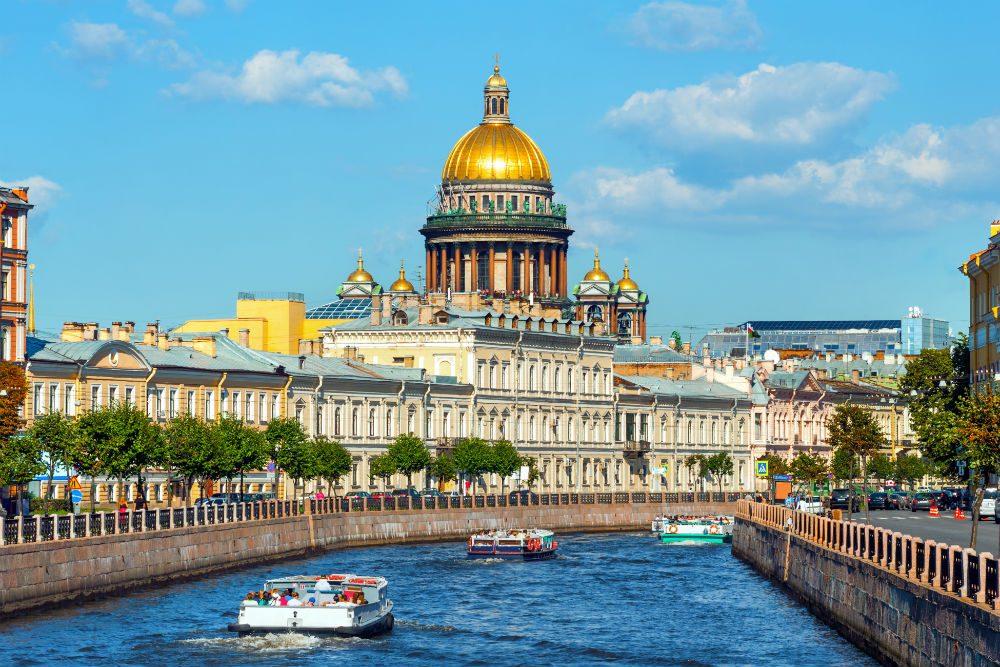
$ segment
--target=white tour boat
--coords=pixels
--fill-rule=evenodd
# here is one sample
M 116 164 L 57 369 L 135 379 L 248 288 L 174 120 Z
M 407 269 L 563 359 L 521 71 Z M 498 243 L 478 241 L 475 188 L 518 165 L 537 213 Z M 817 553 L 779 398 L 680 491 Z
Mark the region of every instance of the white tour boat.
M 540 529 L 509 529 L 484 531 L 471 535 L 467 545 L 467 559 L 488 559 L 497 558 L 529 561 L 550 559 L 555 557 L 558 546 L 552 531 Z
M 733 517 L 727 516 L 680 516 L 676 517 L 664 517 L 662 531 L 657 535 L 662 543 L 703 543 L 726 544 L 732 542 L 733 522 Z
M 267 581 L 264 593 L 272 597 L 266 606 L 254 600 L 244 600 L 240 608 L 237 622 L 229 624 L 228 630 L 241 636 L 285 632 L 319 635 L 333 634 L 368 637 L 391 630 L 394 624 L 393 603 L 387 596 L 388 581 L 381 577 L 358 576 L 351 574 L 332 574 L 324 577 L 308 576 L 295 576 Z M 292 604 L 280 605 L 280 595 L 292 600 Z M 277 590 L 279 597 L 272 596 Z M 289 593 L 298 593 L 297 598 Z

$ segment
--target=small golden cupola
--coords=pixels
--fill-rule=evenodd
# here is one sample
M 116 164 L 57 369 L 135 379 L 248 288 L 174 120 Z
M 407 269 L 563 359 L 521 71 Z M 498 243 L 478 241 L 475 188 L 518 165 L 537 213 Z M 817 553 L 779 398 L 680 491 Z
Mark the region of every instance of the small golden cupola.
M 389 288 L 389 292 L 394 293 L 414 293 L 415 291 L 413 284 L 408 280 L 406 279 L 404 266 L 402 261 L 401 261 L 399 277 Z
M 626 257 L 624 265 L 624 274 L 622 279 L 618 281 L 617 285 L 620 290 L 638 290 L 639 288 L 636 282 L 630 278 L 628 260 Z
M 584 276 L 584 281 L 611 281 L 610 277 L 601 267 L 597 248 L 595 248 L 594 264 L 592 269 Z
M 375 283 L 374 279 L 371 274 L 364 269 L 364 262 L 361 248 L 358 252 L 357 266 L 356 270 L 348 276 L 345 282 L 352 283 L 359 283 L 366 282 Z

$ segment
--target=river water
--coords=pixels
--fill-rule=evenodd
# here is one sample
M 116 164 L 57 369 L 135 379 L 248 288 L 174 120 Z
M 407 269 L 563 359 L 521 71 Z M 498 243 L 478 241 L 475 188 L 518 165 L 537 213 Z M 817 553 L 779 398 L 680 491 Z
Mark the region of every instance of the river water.
M 238 666 L 243 665 L 372 665 L 387 666 L 432 665 L 501 667 L 519 665 L 615 665 L 865 667 L 875 663 L 732 555 L 729 546 L 662 545 L 648 534 L 560 535 L 560 556 L 553 561 L 528 563 L 464 560 L 464 542 L 350 549 L 217 575 L 4 621 L 0 626 L 0 639 L 14 664 L 80 666 L 158 665 Z M 331 572 L 383 575 L 388 578 L 398 620 L 392 633 L 375 639 L 334 638 L 322 639 L 292 635 L 235 638 L 224 632 L 246 591 L 260 588 L 267 577 Z

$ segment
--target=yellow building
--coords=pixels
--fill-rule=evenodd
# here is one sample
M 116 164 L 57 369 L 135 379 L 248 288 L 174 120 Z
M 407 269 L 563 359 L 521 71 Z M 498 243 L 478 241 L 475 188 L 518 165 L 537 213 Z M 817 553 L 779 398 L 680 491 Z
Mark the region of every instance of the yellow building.
M 974 383 L 993 380 L 994 376 L 1000 372 L 1000 353 L 997 348 L 1000 341 L 1000 259 L 1000 220 L 991 223 L 988 247 L 971 255 L 959 268 L 969 279 L 970 326 L 969 331 L 970 363 L 970 381 Z

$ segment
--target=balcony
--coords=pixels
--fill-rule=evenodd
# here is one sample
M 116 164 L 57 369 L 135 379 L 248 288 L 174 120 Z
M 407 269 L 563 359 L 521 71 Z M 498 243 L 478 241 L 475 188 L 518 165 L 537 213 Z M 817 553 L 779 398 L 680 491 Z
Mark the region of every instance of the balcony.
M 468 227 L 504 229 L 514 227 L 538 227 L 564 230 L 567 226 L 564 208 L 557 208 L 551 213 L 496 212 L 492 213 L 485 212 L 472 213 L 461 209 L 454 211 L 436 213 L 428 216 L 425 228 L 442 229 Z
M 625 440 L 623 446 L 623 450 L 626 457 L 633 458 L 639 458 L 651 451 L 651 443 L 647 440 Z

